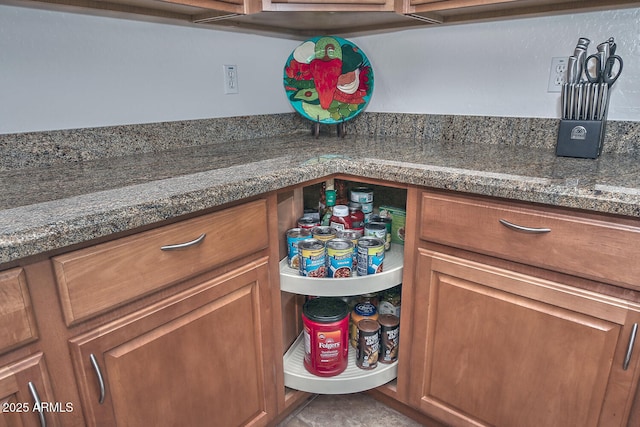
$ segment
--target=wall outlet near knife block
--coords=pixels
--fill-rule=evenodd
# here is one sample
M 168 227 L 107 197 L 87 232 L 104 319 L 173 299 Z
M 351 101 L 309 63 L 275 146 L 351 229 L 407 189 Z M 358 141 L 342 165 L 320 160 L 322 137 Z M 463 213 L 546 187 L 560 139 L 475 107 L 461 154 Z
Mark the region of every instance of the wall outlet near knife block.
M 597 52 L 591 55 L 586 54 L 590 40 L 586 38 L 580 38 L 573 55 L 568 58 L 567 67 L 567 82 L 562 85 L 561 94 L 561 103 L 562 119 L 559 126 L 556 156 L 587 158 L 596 158 L 601 154 L 605 131 L 605 127 L 611 88 L 620 75 L 623 67 L 623 60 L 615 54 L 616 46 L 613 36 L 606 41 L 597 46 Z

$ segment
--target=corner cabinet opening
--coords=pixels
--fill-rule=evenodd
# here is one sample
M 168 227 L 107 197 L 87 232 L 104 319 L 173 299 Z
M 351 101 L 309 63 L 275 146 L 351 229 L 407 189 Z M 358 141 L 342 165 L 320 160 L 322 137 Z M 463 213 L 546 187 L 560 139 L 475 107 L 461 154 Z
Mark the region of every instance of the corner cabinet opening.
M 368 183 L 347 181 L 336 178 L 293 190 L 289 193 L 279 195 L 279 218 L 281 242 L 280 249 L 281 260 L 279 267 L 283 306 L 283 328 L 284 342 L 287 349 L 283 357 L 284 373 L 284 384 L 286 388 L 317 394 L 341 394 L 361 392 L 382 386 L 395 380 L 398 374 L 398 361 L 390 364 L 378 363 L 375 369 L 367 370 L 359 368 L 356 364 L 356 350 L 350 344 L 347 368 L 341 374 L 330 377 L 319 377 L 308 372 L 303 363 L 305 352 L 301 317 L 303 304 L 307 296 L 328 296 L 341 297 L 351 301 L 350 310 L 359 295 L 383 295 L 387 291 L 401 285 L 403 279 L 404 245 L 397 241 L 391 244 L 389 250 L 385 252 L 383 272 L 360 277 L 355 272 L 348 278 L 315 278 L 301 276 L 297 269 L 291 268 L 288 263 L 286 240 L 286 230 L 297 227 L 297 220 L 306 212 L 316 211 L 323 202 L 321 195 L 328 189 L 334 188 L 345 194 L 348 200 L 351 189 L 365 187 L 373 190 L 374 214 L 380 214 L 380 207 L 406 208 L 406 189 Z M 402 324 L 401 326 L 398 358 L 402 360 Z

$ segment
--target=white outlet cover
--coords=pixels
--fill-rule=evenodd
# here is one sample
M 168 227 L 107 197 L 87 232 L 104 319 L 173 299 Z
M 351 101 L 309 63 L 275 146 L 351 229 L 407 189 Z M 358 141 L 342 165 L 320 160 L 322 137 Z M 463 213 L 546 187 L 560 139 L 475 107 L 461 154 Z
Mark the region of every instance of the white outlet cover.
M 551 63 L 548 84 L 548 88 L 547 92 L 561 92 L 562 85 L 566 80 L 567 69 L 568 61 L 568 57 L 553 57 Z
M 235 94 L 239 93 L 238 82 L 238 71 L 236 65 L 224 65 L 223 68 L 224 76 L 223 80 L 224 84 L 224 94 Z

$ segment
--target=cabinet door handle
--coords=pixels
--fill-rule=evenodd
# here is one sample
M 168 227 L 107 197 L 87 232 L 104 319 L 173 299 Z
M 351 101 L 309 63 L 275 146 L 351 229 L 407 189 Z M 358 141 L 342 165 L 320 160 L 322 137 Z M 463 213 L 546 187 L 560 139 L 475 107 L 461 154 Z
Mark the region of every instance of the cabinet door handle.
M 623 370 L 627 370 L 628 369 L 632 354 L 635 341 L 637 335 L 638 325 L 637 323 L 634 323 L 631 333 L 627 350 L 625 358 L 623 364 Z
M 194 240 L 187 242 L 183 243 L 166 245 L 161 247 L 160 249 L 164 251 L 178 250 L 197 245 L 201 243 L 204 239 L 207 236 L 204 233 Z
M 513 230 L 533 234 L 539 234 L 548 233 L 552 230 L 549 228 L 534 228 L 518 225 L 510 222 L 503 219 L 499 219 L 499 222 L 503 225 Z
M 28 388 L 30 392 L 35 403 L 35 407 L 39 409 L 35 412 L 37 412 L 39 417 L 41 427 L 46 427 L 47 424 L 42 407 L 42 404 L 34 384 L 32 382 L 28 382 Z
M 93 368 L 96 374 L 98 381 L 100 390 L 100 394 L 98 402 L 99 404 L 103 404 L 105 397 L 105 385 L 103 377 L 99 366 L 97 360 L 94 355 L 95 354 L 90 354 L 90 360 Z

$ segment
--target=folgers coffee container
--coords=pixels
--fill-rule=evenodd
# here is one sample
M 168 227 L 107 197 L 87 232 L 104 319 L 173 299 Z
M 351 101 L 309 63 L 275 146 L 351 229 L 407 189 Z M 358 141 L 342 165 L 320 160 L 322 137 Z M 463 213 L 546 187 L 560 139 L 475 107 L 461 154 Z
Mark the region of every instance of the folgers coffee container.
M 390 364 L 396 362 L 398 358 L 399 340 L 399 319 L 397 316 L 390 314 L 380 314 L 378 318 L 378 322 L 380 326 L 380 341 L 379 356 L 378 360 L 382 363 Z
M 302 317 L 304 330 L 304 367 L 312 374 L 325 377 L 338 375 L 346 369 L 348 360 L 348 341 L 349 309 L 347 303 L 338 298 L 328 297 L 320 297 L 306 301 L 303 307 Z
M 336 238 L 326 242 L 326 253 L 327 273 L 328 277 L 335 278 L 344 278 L 351 277 L 351 274 L 353 266 L 353 252 L 354 245 L 351 240 L 339 239 Z
M 380 326 L 377 321 L 370 319 L 363 319 L 357 323 L 358 331 L 358 339 L 356 357 L 356 365 L 362 369 L 374 369 L 377 365 L 379 357 L 379 332 Z
M 295 228 L 288 230 L 286 234 L 288 251 L 288 266 L 295 269 L 299 269 L 299 263 L 298 246 L 299 242 L 307 239 L 311 238 L 311 234 L 308 229 L 298 228 Z
M 383 271 L 383 264 L 385 255 L 384 242 L 383 240 L 378 238 L 366 236 L 358 239 L 357 264 L 357 275 L 362 276 L 379 273 Z
M 326 264 L 325 243 L 316 239 L 308 239 L 298 242 L 299 274 L 306 277 L 326 277 Z
M 366 319 L 377 320 L 378 316 L 377 309 L 372 303 L 368 302 L 362 302 L 356 304 L 352 312 L 351 313 L 349 326 L 350 330 L 350 342 L 353 348 L 357 348 L 358 340 L 358 323 L 362 320 Z

